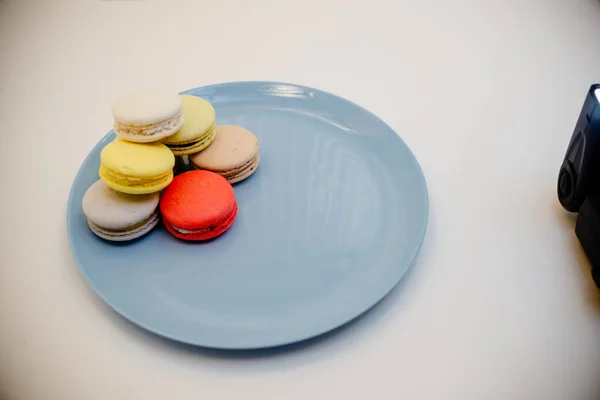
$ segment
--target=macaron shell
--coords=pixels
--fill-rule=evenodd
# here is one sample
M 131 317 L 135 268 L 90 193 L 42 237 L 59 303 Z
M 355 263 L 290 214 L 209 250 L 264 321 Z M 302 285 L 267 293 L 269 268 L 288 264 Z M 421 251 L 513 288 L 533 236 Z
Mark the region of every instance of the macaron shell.
M 182 100 L 179 94 L 165 90 L 159 89 L 142 89 L 129 92 L 120 97 L 112 106 L 112 114 L 115 121 L 125 124 L 132 125 L 148 125 L 163 122 L 175 116 L 181 112 L 182 108 Z
M 159 176 L 172 169 L 175 163 L 175 159 L 173 154 L 169 148 L 163 144 L 157 142 L 144 144 L 138 143 L 134 143 L 120 139 L 115 139 L 114 141 L 106 145 L 101 152 L 101 162 L 105 167 L 118 174 L 134 177 L 148 177 Z
M 256 136 L 246 129 L 240 126 L 228 125 L 219 125 L 216 129 L 216 136 L 212 144 L 204 150 L 194 155 L 190 156 L 190 162 L 199 168 L 214 171 L 227 171 L 241 166 L 253 159 L 258 154 L 259 148 L 259 144 Z
M 236 204 L 233 188 L 223 177 L 215 173 L 207 171 L 199 171 L 195 170 L 183 173 L 175 177 L 170 185 L 161 193 L 160 208 L 164 218 L 177 228 L 188 230 L 195 230 L 217 226 L 229 215 Z
M 113 177 L 106 174 L 101 165 L 99 173 L 102 180 L 104 181 L 106 185 L 115 190 L 123 193 L 135 195 L 149 194 L 161 191 L 170 184 L 174 177 L 173 170 L 171 170 L 157 178 L 153 180 L 147 180 L 143 181 L 135 180 L 131 180 L 124 176 L 118 180 L 113 179 Z
M 222 223 L 209 231 L 197 233 L 183 234 L 175 230 L 172 225 L 169 221 L 163 219 L 165 227 L 172 235 L 183 240 L 194 241 L 210 240 L 219 236 L 229 229 L 233 223 L 237 215 L 238 208 L 236 203 L 228 216 L 224 219 Z
M 176 144 L 189 142 L 197 139 L 203 136 L 215 123 L 215 111 L 211 103 L 200 97 L 187 95 L 182 95 L 183 111 L 184 121 L 179 130 L 163 141 L 163 143 Z
M 87 190 L 82 199 L 82 208 L 84 213 L 90 222 L 101 227 L 111 230 L 116 230 L 125 229 L 140 223 L 146 220 L 155 213 L 159 203 L 159 193 L 148 194 L 144 195 L 132 195 L 115 191 L 105 184 L 102 180 L 98 180 Z
M 88 220 L 88 224 L 93 233 L 99 237 L 106 240 L 119 242 L 133 240 L 143 236 L 150 232 L 158 223 L 160 219 L 159 214 L 155 212 L 145 223 L 130 230 L 125 230 L 117 232 L 105 229 L 95 224 Z

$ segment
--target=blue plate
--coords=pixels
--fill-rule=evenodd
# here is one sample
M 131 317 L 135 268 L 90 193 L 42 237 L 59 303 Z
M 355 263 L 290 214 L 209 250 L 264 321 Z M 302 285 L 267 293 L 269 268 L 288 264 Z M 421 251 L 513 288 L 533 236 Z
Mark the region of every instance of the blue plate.
M 215 240 L 204 243 L 189 243 L 174 238 L 161 226 L 140 240 L 124 244 L 116 244 L 99 239 L 89 231 L 81 205 L 82 197 L 89 186 L 97 180 L 101 149 L 115 137 L 112 131 L 98 143 L 85 160 L 73 183 L 67 208 L 67 230 L 74 258 L 94 291 L 119 314 L 136 324 L 156 334 L 188 344 L 225 349 L 253 349 L 283 345 L 307 339 L 334 329 L 365 312 L 385 296 L 406 273 L 418 251 L 426 229 L 428 213 L 428 200 L 426 184 L 418 162 L 402 139 L 384 122 L 358 105 L 326 92 L 298 85 L 269 82 L 234 82 L 202 87 L 184 93 L 204 97 L 215 106 L 218 124 L 242 125 L 255 133 L 260 143 L 261 164 L 255 174 L 234 186 L 239 208 L 238 216 L 231 229 Z

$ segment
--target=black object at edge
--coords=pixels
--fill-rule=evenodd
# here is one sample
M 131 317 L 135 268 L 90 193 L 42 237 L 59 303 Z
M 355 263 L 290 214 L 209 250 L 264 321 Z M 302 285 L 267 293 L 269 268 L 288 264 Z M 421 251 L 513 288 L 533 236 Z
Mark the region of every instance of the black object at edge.
M 600 176 L 600 104 L 595 95 L 595 90 L 600 89 L 600 83 L 590 87 L 581 111 L 561 167 L 558 178 L 557 191 L 559 200 L 566 210 L 577 213 L 587 196 L 596 191 L 596 187 L 600 187 L 598 180 Z
M 600 98 L 596 97 L 595 91 L 600 89 L 600 83 L 591 86 L 587 94 L 562 164 L 559 173 L 557 185 L 557 192 L 560 203 L 566 210 L 579 213 L 576 223 L 575 232 L 592 266 L 592 277 L 596 285 L 600 289 Z

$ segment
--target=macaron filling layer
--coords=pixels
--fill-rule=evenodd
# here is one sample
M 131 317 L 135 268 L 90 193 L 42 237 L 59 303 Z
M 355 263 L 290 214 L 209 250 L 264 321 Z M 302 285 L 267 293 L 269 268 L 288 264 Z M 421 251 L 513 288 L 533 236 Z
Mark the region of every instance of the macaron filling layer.
M 192 149 L 198 147 L 202 149 L 206 148 L 214 139 L 214 135 L 208 137 L 185 143 L 186 144 L 165 144 L 173 151 L 182 151 Z
M 158 218 L 159 215 L 157 211 L 149 217 L 141 222 L 138 223 L 131 226 L 118 229 L 112 228 L 107 228 L 88 220 L 89 224 L 106 232 L 111 232 L 116 234 L 121 233 L 129 232 L 144 226 L 153 220 Z
M 185 235 L 190 235 L 206 233 L 212 231 L 222 228 L 232 223 L 232 219 L 236 216 L 237 212 L 237 203 L 228 214 L 214 225 L 206 228 L 201 228 L 189 230 L 176 227 L 170 223 L 169 225 L 174 231 L 180 234 Z
M 153 186 L 162 181 L 172 178 L 172 169 L 162 174 L 148 177 L 137 177 L 121 174 L 109 169 L 103 164 L 100 165 L 100 176 L 108 183 L 114 183 L 121 186 Z
M 210 145 L 213 141 L 216 135 L 216 126 L 217 125 L 213 124 L 206 133 L 198 138 L 193 140 L 180 143 L 171 143 L 164 141 L 162 142 L 172 150 L 175 155 L 185 155 L 185 154 L 198 152 L 203 150 Z
M 260 160 L 260 156 L 258 155 L 245 164 L 235 169 L 228 171 L 224 171 L 220 174 L 228 180 L 230 180 L 243 175 L 253 170 L 258 164 Z
M 122 241 L 131 240 L 143 236 L 152 230 L 158 223 L 160 218 L 158 212 L 154 212 L 149 218 L 139 223 L 132 226 L 120 229 L 109 228 L 103 227 L 94 223 L 88 219 L 88 224 L 91 230 L 98 236 L 107 240 L 116 241 Z
M 214 227 L 202 229 L 194 230 L 187 230 L 176 228 L 175 226 L 171 225 L 171 228 L 177 232 L 184 235 L 194 234 L 208 232 L 215 229 L 216 227 L 217 226 Z
M 198 142 L 206 140 L 214 136 L 216 131 L 216 124 L 212 124 L 207 131 L 198 137 L 193 139 L 182 142 L 170 142 L 167 138 L 161 142 L 166 145 L 170 148 L 179 148 L 189 146 Z
M 183 122 L 183 112 L 181 109 L 176 115 L 166 120 L 157 123 L 142 125 L 123 123 L 115 120 L 113 128 L 118 135 L 128 137 L 138 137 L 142 138 L 146 137 L 149 139 L 159 136 L 161 137 L 175 133 L 181 126 Z
M 217 173 L 227 179 L 230 183 L 234 183 L 241 179 L 237 178 L 247 177 L 258 167 L 260 160 L 260 156 L 258 153 L 256 156 L 242 165 L 236 168 L 229 170 L 225 171 L 215 170 L 210 171 Z M 204 168 L 199 167 L 191 162 L 192 167 L 198 170 L 203 170 Z

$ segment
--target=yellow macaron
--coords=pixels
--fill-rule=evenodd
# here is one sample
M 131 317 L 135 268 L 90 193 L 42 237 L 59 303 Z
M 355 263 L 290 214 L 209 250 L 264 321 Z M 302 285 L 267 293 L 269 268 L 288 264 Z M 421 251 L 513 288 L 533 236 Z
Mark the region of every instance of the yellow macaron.
M 198 152 L 209 146 L 214 141 L 216 130 L 215 115 L 215 111 L 212 105 L 207 101 L 200 97 L 188 95 L 182 95 L 184 121 L 180 129 L 172 135 L 161 141 L 170 148 L 175 156 L 179 156 L 193 154 Z
M 175 161 L 174 155 L 164 144 L 156 142 L 146 144 L 129 142 L 121 139 L 117 139 L 104 147 L 101 153 L 101 164 L 99 173 L 101 178 L 109 187 L 120 192 L 131 194 L 146 194 L 160 191 L 170 184 L 173 178 L 173 169 Z

